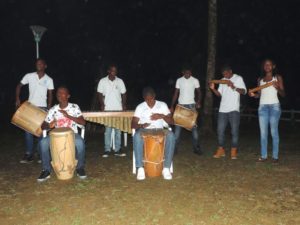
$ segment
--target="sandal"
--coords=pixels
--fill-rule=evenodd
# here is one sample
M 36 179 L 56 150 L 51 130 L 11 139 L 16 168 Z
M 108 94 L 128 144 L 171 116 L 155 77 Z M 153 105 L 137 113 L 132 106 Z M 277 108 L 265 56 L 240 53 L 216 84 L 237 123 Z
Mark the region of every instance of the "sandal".
M 267 160 L 267 158 L 265 158 L 259 157 L 257 161 L 258 162 L 266 162 Z

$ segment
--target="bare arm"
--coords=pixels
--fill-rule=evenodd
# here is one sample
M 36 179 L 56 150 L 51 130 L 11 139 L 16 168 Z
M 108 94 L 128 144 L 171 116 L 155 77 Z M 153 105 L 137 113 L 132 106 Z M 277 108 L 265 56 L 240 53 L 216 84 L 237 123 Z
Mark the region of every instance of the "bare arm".
M 15 103 L 16 107 L 19 107 L 20 105 L 20 95 L 21 89 L 23 85 L 24 84 L 20 83 L 16 86 L 16 99 Z
M 125 110 L 127 109 L 126 105 L 127 101 L 127 93 L 125 93 L 121 95 L 122 99 L 122 109 Z
M 166 115 L 162 114 L 161 114 L 155 113 L 157 114 L 152 114 L 150 118 L 152 119 L 150 120 L 155 120 L 162 119 L 167 123 L 171 125 L 175 124 L 174 123 L 174 120 L 171 114 Z
M 214 94 L 219 97 L 221 97 L 221 95 L 219 91 L 215 89 L 215 84 L 214 83 L 210 83 L 209 86 L 209 87 Z
M 50 109 L 52 105 L 53 99 L 53 90 L 48 90 L 47 93 L 48 95 L 47 100 L 48 100 L 47 104 L 47 108 Z
M 137 117 L 133 117 L 132 119 L 131 126 L 133 129 L 145 128 L 149 126 L 149 123 L 139 124 L 139 120 L 141 120 Z
M 198 88 L 196 88 L 196 100 L 195 98 L 196 104 L 196 108 L 200 108 L 201 106 L 201 92 L 200 87 Z
M 285 97 L 285 95 L 286 95 L 284 86 L 282 77 L 281 75 L 277 75 L 277 82 L 273 84 L 274 86 L 278 91 L 278 92 L 281 97 Z
M 104 109 L 104 97 L 102 93 L 98 92 L 98 98 L 100 106 L 100 111 L 103 111 Z
M 172 110 L 171 111 L 175 110 L 174 109 L 174 107 L 178 98 L 179 94 L 179 90 L 180 89 L 176 88 L 175 89 L 172 100 L 171 104 L 171 108 Z

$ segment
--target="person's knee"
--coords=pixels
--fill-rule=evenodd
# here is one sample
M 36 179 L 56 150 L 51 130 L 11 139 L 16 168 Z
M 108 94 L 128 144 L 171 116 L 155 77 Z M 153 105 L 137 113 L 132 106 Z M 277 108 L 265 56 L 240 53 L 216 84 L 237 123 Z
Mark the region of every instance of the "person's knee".
M 171 141 L 175 141 L 176 138 L 174 133 L 170 131 L 169 131 L 167 135 L 167 139 L 169 139 Z

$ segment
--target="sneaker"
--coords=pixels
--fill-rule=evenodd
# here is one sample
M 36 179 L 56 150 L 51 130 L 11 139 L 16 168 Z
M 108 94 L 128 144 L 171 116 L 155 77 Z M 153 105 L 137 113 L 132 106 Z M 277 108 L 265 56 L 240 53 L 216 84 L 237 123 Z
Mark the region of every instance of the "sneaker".
M 33 155 L 25 154 L 24 156 L 20 161 L 20 163 L 25 164 L 34 162 L 33 161 Z
M 164 179 L 167 180 L 172 180 L 172 175 L 169 168 L 163 168 L 162 174 Z
M 108 158 L 110 154 L 110 152 L 109 151 L 105 151 L 102 156 L 104 158 Z
M 276 166 L 279 162 L 279 159 L 272 158 L 272 164 L 276 164 Z
M 260 163 L 267 162 L 267 158 L 265 158 L 259 157 L 256 162 Z
M 225 157 L 225 151 L 223 147 L 219 147 L 216 152 L 214 156 L 212 157 L 217 158 Z
M 87 176 L 84 169 L 82 168 L 78 169 L 75 171 L 77 172 L 77 176 L 81 179 L 86 179 L 87 177 Z
M 237 159 L 237 148 L 231 148 L 231 159 L 234 159 L 232 160 Z
M 137 175 L 137 180 L 144 180 L 145 178 L 145 171 L 143 167 L 139 167 L 141 168 L 138 168 Z
M 40 158 L 39 160 L 38 158 L 37 163 L 41 164 L 42 162 Z
M 199 155 L 203 155 L 203 152 L 200 150 L 194 150 L 193 153 Z
M 127 154 L 123 151 L 121 150 L 123 149 L 121 149 L 113 154 L 116 156 L 121 157 L 125 157 L 126 155 Z
M 46 170 L 42 170 L 41 174 L 40 175 L 37 180 L 39 182 L 43 182 L 49 179 L 50 177 L 50 172 Z

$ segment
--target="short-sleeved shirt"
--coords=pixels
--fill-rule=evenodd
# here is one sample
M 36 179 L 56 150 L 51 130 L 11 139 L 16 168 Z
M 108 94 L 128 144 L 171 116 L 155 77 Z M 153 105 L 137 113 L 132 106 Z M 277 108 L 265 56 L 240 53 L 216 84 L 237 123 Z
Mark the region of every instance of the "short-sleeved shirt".
M 75 132 L 73 133 L 78 133 L 78 131 L 77 127 L 81 125 L 78 124 L 70 119 L 65 117 L 59 110 L 65 110 L 70 116 L 74 117 L 78 117 L 82 116 L 82 113 L 78 105 L 77 104 L 69 103 L 68 102 L 68 106 L 66 108 L 62 109 L 60 108 L 59 104 L 58 104 L 54 106 L 49 110 L 45 120 L 45 122 L 50 123 L 54 120 L 56 121 L 55 126 L 57 128 L 66 127 L 70 128 Z
M 221 101 L 219 111 L 225 113 L 235 111 L 240 111 L 240 94 L 236 91 L 234 90 L 226 84 L 220 84 L 218 88 L 218 90 L 221 95 Z M 236 74 L 233 74 L 233 75 L 230 79 L 222 78 L 222 80 L 229 80 L 233 83 L 236 88 L 243 89 L 246 91 L 246 87 L 242 77 Z
M 166 103 L 159 101 L 157 101 L 156 99 L 155 104 L 151 109 L 146 102 L 144 102 L 138 105 L 133 116 L 139 118 L 139 124 L 149 123 L 150 125 L 145 129 L 161 129 L 167 126 L 167 124 L 163 119 L 153 120 L 150 119 L 151 115 L 154 114 L 159 113 L 157 114 L 169 115 L 170 113 L 170 111 Z
M 195 89 L 199 88 L 200 86 L 199 80 L 196 78 L 192 76 L 190 76 L 187 80 L 183 75 L 182 77 L 177 79 L 175 88 L 179 89 L 179 94 L 178 103 L 181 104 L 195 104 Z
M 122 110 L 122 99 L 121 95 L 125 93 L 126 93 L 126 88 L 124 83 L 123 80 L 117 77 L 112 81 L 106 76 L 99 81 L 97 89 L 97 92 L 103 94 L 104 98 L 104 110 Z
M 21 84 L 25 85 L 28 84 L 29 86 L 29 97 L 28 101 L 33 104 L 40 107 L 47 107 L 47 91 L 49 90 L 53 90 L 54 88 L 53 81 L 51 77 L 49 77 L 46 73 L 40 80 L 38 74 L 35 72 L 32 73 L 29 73 L 24 76 L 21 81 Z

